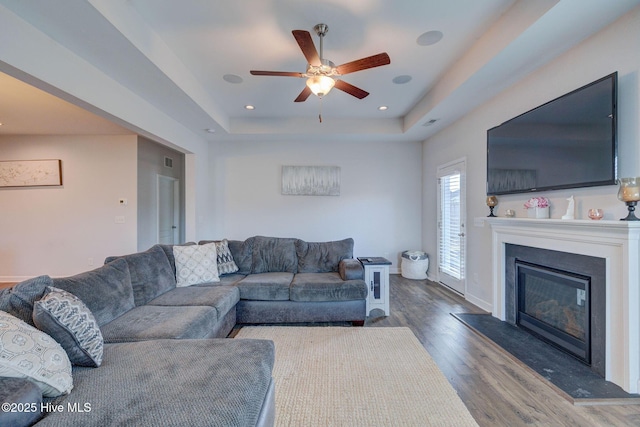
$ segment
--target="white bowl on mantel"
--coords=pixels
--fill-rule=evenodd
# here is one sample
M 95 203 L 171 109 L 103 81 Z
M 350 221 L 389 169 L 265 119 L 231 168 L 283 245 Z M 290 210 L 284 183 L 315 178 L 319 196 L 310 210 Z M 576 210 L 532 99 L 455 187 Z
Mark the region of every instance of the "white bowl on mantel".
M 532 208 L 527 208 L 527 214 L 528 218 L 541 219 L 549 218 L 549 207 L 539 208 L 541 207 L 534 207 Z

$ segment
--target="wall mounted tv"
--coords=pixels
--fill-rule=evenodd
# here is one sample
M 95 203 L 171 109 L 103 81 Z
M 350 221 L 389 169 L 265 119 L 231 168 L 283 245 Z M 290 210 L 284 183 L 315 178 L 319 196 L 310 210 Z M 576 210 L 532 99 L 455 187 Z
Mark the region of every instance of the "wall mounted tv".
M 616 108 L 617 96 L 617 76 L 616 72 L 531 110 L 487 131 L 487 194 L 496 195 L 616 184 L 617 176 Z

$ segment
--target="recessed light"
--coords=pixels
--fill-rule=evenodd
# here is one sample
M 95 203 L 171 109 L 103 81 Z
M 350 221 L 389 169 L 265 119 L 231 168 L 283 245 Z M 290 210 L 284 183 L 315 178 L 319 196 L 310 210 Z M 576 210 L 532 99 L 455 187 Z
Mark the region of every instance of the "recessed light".
M 434 31 L 429 31 L 422 34 L 418 37 L 416 41 L 418 45 L 423 46 L 429 46 L 437 43 L 443 38 L 443 34 L 441 31 L 433 30 Z
M 245 107 L 243 107 L 247 110 L 253 110 L 256 108 L 252 105 L 245 105 Z
M 212 128 L 208 128 L 204 130 L 207 131 L 205 132 L 212 134 L 216 132 L 216 130 Z
M 382 105 L 383 106 L 379 106 L 378 109 L 378 110 L 383 111 L 387 110 L 388 108 L 388 106 Z
M 222 79 L 229 83 L 235 84 L 239 84 L 243 82 L 243 80 L 241 76 L 230 74 L 225 74 Z
M 403 84 L 407 83 L 412 80 L 412 77 L 408 75 L 401 75 L 394 78 L 393 78 L 392 82 L 396 84 Z
M 438 121 L 438 119 L 431 119 L 429 120 L 422 125 L 425 127 L 427 127 L 432 125 Z

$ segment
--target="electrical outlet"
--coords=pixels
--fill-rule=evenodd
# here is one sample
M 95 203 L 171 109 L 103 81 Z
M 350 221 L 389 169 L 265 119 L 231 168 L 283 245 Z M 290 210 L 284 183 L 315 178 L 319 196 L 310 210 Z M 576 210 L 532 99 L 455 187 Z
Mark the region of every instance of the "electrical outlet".
M 125 216 L 115 216 L 115 223 L 120 224 L 126 223 L 125 222 Z
M 88 257 L 88 266 L 90 267 L 94 266 L 94 258 L 90 257 L 89 259 Z

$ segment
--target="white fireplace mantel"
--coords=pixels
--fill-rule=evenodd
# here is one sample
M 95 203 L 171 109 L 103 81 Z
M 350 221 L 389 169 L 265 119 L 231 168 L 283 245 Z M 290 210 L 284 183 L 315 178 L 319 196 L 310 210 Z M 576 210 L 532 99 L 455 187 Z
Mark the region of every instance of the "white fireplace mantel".
M 603 258 L 606 260 L 606 330 L 605 379 L 618 385 L 630 393 L 638 393 L 640 380 L 640 222 L 613 221 L 507 218 L 485 218 L 492 228 L 493 316 L 505 321 L 505 248 L 507 244 L 512 244 Z

